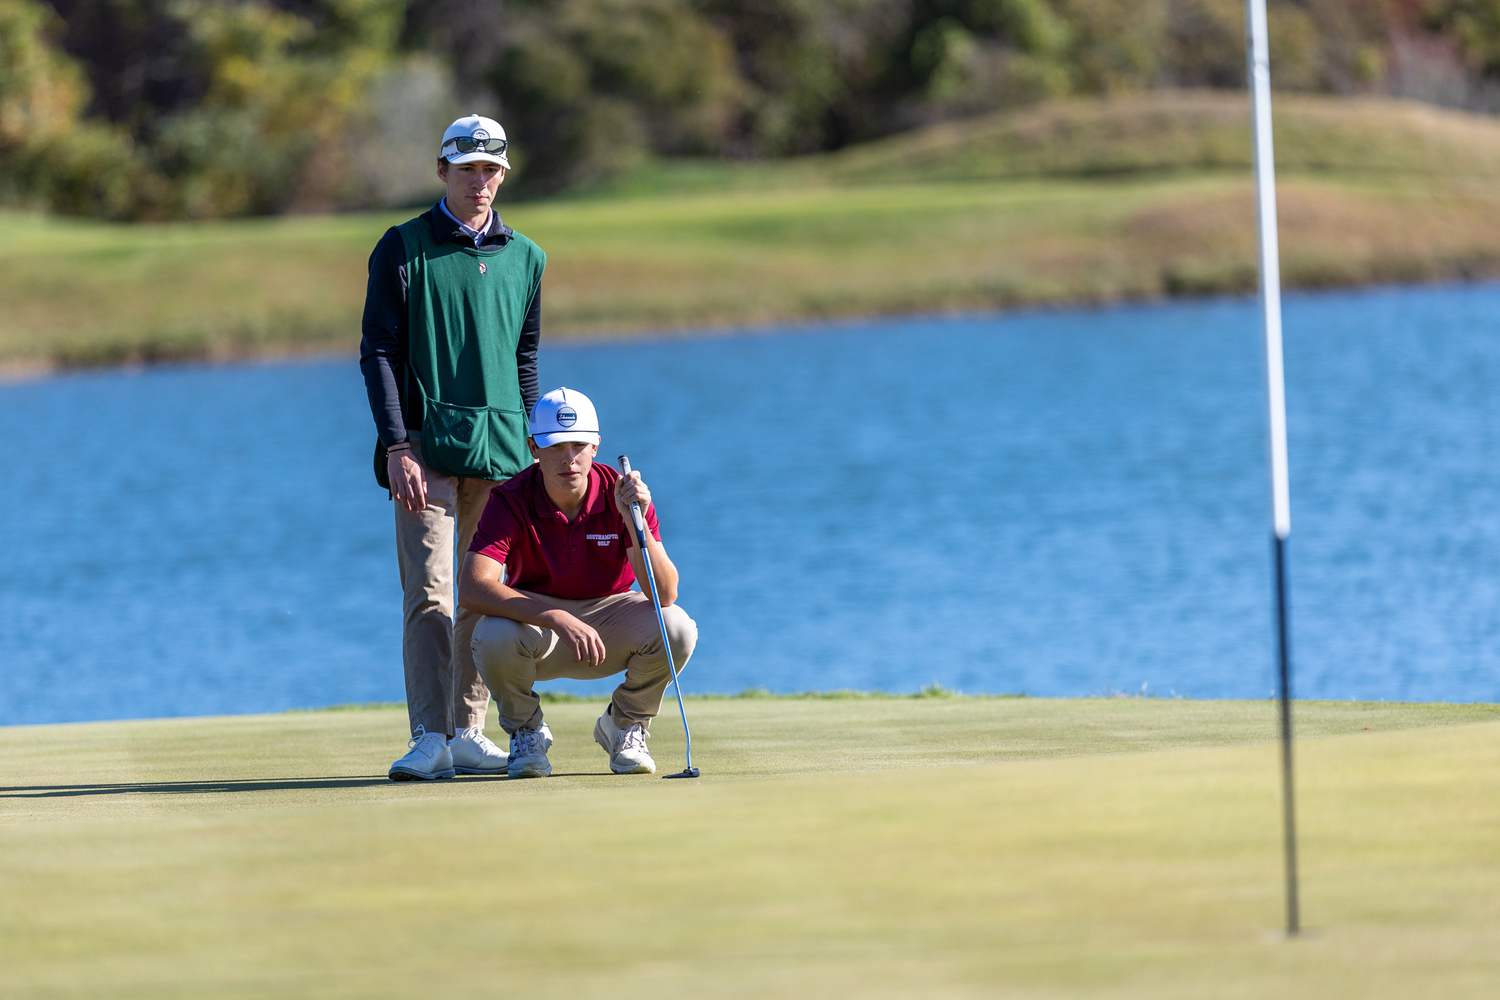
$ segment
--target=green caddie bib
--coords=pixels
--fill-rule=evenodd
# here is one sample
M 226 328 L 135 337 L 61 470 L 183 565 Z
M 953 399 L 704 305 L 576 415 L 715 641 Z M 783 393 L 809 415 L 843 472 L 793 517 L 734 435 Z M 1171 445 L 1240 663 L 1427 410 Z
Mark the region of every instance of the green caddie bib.
M 420 216 L 397 227 L 405 249 L 409 312 L 408 391 L 420 393 L 422 419 L 421 444 L 423 461 L 435 471 L 454 476 L 504 481 L 529 466 L 532 462 L 527 445 L 527 418 L 520 392 L 516 355 L 521 329 L 545 268 L 545 253 L 529 239 L 517 233 L 503 246 L 480 249 L 452 241 L 435 243 L 427 220 Z

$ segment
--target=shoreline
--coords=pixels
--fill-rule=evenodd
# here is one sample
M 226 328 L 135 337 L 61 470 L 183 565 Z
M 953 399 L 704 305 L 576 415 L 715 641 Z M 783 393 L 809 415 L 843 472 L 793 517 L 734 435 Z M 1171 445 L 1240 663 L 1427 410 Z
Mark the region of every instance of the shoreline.
M 544 321 L 543 349 L 564 349 L 719 338 L 797 335 L 868 323 L 895 323 L 905 320 L 934 321 L 1016 317 L 1029 314 L 1155 306 L 1183 302 L 1254 300 L 1254 289 L 1045 301 L 1007 306 L 958 307 L 944 310 L 857 312 L 836 315 L 812 314 L 763 322 L 645 327 L 623 326 L 610 331 L 566 329 L 548 336 Z M 84 373 L 133 373 L 181 367 L 294 363 L 310 361 L 349 361 L 358 357 L 358 349 L 332 348 L 325 339 L 304 342 L 280 341 L 258 345 L 209 343 L 198 350 L 166 351 L 149 349 L 134 352 L 118 360 L 71 360 L 65 357 L 0 359 L 0 387 Z M 1283 286 L 1284 297 L 1412 289 L 1475 288 L 1500 283 L 1499 269 L 1493 274 L 1437 277 L 1419 281 Z
M 68 363 L 50 359 L 7 361 L 0 362 L 0 386 L 43 380 L 70 375 L 97 373 L 137 374 L 154 370 L 197 366 L 214 367 L 234 365 L 290 363 L 321 360 L 346 360 L 357 357 L 357 352 L 330 350 L 326 345 L 318 344 L 299 349 L 294 345 L 280 345 L 271 349 L 240 352 L 206 351 L 202 353 L 145 360 L 137 358 L 111 362 L 89 363 Z
M 507 222 L 548 250 L 549 263 L 542 289 L 544 339 L 553 346 L 744 334 L 838 322 L 1106 307 L 1253 293 L 1257 285 L 1253 193 L 1248 177 L 1224 170 L 1122 178 L 1046 178 L 913 182 L 895 185 L 731 192 L 522 204 L 507 208 Z M 0 215 L 0 300 L 0 378 L 15 381 L 70 371 L 177 363 L 219 363 L 353 353 L 357 348 L 369 250 L 395 216 L 387 214 L 234 221 L 131 229 Z M 1292 291 L 1483 281 L 1500 278 L 1500 186 L 1455 179 L 1322 173 L 1280 178 L 1283 288 Z

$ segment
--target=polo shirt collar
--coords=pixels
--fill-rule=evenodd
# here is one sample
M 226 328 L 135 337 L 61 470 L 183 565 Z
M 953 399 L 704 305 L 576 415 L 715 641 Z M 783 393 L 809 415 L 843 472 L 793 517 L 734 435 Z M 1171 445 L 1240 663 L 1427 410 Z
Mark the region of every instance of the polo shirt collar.
M 533 466 L 535 478 L 533 497 L 534 512 L 538 520 L 544 519 L 566 521 L 565 517 L 547 492 L 544 479 L 539 466 Z M 578 516 L 578 520 L 600 513 L 603 504 L 607 503 L 604 486 L 604 476 L 591 467 L 589 477 L 589 488 L 582 507 Z
M 477 246 L 481 244 L 490 227 L 493 223 L 493 208 L 487 212 L 483 228 L 475 229 L 463 223 L 455 217 L 446 204 L 446 199 L 438 201 L 438 207 L 447 218 L 458 226 L 461 233 Z
M 438 242 L 456 241 L 471 247 L 475 246 L 474 240 L 466 231 L 448 212 L 443 199 L 439 199 L 426 216 L 434 238 Z M 514 231 L 504 224 L 498 212 L 491 208 L 489 220 L 479 245 L 483 246 L 493 244 L 505 245 L 514 235 Z

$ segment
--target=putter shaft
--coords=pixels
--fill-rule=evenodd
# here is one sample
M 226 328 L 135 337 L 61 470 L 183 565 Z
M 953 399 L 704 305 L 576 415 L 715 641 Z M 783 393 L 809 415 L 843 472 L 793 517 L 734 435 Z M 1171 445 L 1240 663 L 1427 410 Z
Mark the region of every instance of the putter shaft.
M 638 503 L 632 503 L 630 507 L 634 529 L 646 569 L 649 593 L 657 618 L 672 677 L 672 686 L 678 703 L 685 736 L 687 766 L 683 772 L 662 776 L 666 778 L 699 777 L 700 771 L 692 765 L 691 739 L 677 673 L 654 576 L 654 571 L 650 557 L 643 514 Z M 622 473 L 628 476 L 632 470 L 627 456 L 619 455 L 619 465 Z

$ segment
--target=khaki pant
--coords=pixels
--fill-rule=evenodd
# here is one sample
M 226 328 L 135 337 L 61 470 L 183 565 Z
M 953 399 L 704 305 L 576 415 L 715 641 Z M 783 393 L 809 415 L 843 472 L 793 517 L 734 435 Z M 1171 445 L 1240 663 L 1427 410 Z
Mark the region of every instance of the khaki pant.
M 663 695 L 672 677 L 651 599 L 635 591 L 588 600 L 569 600 L 529 593 L 529 597 L 571 613 L 598 632 L 606 650 L 605 660 L 597 667 L 577 661 L 554 631 L 500 617 L 483 616 L 473 631 L 473 660 L 497 698 L 501 724 L 507 733 L 539 726 L 543 716 L 533 683 L 559 678 L 596 679 L 624 671 L 624 679 L 612 694 L 613 716 L 622 729 L 637 722 L 647 726 L 659 711 Z M 680 673 L 693 653 L 697 639 L 697 625 L 679 606 L 664 608 L 663 612 L 675 665 Z
M 395 501 L 396 538 L 403 596 L 403 659 L 409 719 L 414 735 L 418 727 L 452 736 L 456 729 L 483 725 L 490 695 L 473 664 L 470 639 L 479 615 L 458 607 L 455 620 L 455 581 L 495 482 L 446 476 L 427 470 L 427 507 L 416 514 Z

